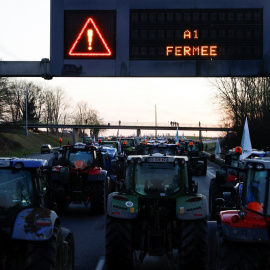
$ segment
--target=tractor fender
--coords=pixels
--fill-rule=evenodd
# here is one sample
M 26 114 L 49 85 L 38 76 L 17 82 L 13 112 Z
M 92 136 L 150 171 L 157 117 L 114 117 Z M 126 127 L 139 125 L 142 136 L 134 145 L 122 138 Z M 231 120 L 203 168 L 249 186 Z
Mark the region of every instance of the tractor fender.
M 209 264 L 208 269 L 214 269 L 214 262 L 215 260 L 214 255 L 215 251 L 214 253 L 215 244 L 214 246 L 216 234 L 217 228 L 217 222 L 215 221 L 208 221 L 207 224 L 207 236 L 208 256 L 208 260 Z
M 226 175 L 226 170 L 222 169 L 218 169 L 216 172 L 216 181 L 221 185 L 226 183 L 227 182 Z
M 44 241 L 49 240 L 52 236 L 54 227 L 56 222 L 59 222 L 57 214 L 53 211 L 48 209 L 42 208 L 28 208 L 30 209 L 25 209 L 20 212 L 17 216 L 13 228 L 12 239 L 24 240 L 33 241 Z
M 232 222 L 232 216 L 238 216 L 239 210 L 229 210 L 225 211 L 221 211 L 219 214 L 220 218 L 220 224 L 222 232 L 225 238 L 231 241 L 249 242 L 258 243 L 269 243 L 270 238 L 269 240 L 267 225 L 264 217 L 254 212 L 247 211 L 247 215 L 244 220 L 239 219 L 238 222 Z
M 87 180 L 90 181 L 101 181 L 105 182 L 107 174 L 108 174 L 106 170 L 100 170 L 100 173 L 98 174 L 89 174 Z
M 138 215 L 138 199 L 135 195 L 120 194 L 117 192 L 113 192 L 108 195 L 107 206 L 107 215 L 108 215 L 115 218 L 126 219 L 136 219 Z
M 206 196 L 202 194 L 197 194 L 193 196 L 184 196 L 177 198 L 176 203 L 176 213 L 177 219 L 182 220 L 195 220 L 205 218 L 208 216 L 208 204 Z
M 72 234 L 71 233 L 71 232 L 68 228 L 62 227 L 61 226 L 62 235 L 62 239 L 65 241 L 67 239 L 68 235 Z

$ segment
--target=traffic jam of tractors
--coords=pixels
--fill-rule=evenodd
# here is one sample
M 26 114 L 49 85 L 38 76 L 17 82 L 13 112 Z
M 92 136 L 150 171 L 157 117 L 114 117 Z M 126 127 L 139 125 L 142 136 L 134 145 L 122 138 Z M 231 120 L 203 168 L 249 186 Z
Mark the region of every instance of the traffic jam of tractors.
M 193 180 L 193 176 L 203 176 L 207 174 L 207 154 L 204 150 L 203 142 L 190 140 L 172 141 L 153 139 L 118 138 L 107 140 L 99 140 L 97 144 L 90 138 L 84 143 L 63 145 L 54 152 L 54 160 L 50 165 L 46 160 L 25 158 L 0 158 L 0 270 L 12 269 L 59 269 L 74 270 L 75 241 L 73 233 L 61 225 L 60 215 L 68 212 L 71 204 L 82 204 L 92 213 L 99 215 L 106 215 L 105 250 L 106 270 L 138 268 L 146 256 L 167 256 L 170 262 L 179 269 L 211 269 L 216 270 L 229 269 L 270 269 L 270 241 L 269 237 L 270 211 L 270 158 L 263 152 L 254 152 L 242 159 L 242 147 L 237 147 L 229 151 L 225 157 L 224 163 L 216 172 L 216 176 L 210 182 L 208 198 L 198 192 L 198 184 Z

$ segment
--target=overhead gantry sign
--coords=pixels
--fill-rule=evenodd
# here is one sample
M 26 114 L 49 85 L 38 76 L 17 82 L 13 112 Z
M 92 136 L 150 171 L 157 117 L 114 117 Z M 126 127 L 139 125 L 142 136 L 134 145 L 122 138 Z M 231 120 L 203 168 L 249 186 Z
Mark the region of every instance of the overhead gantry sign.
M 51 15 L 50 60 L 41 61 L 39 73 L 45 78 L 70 76 L 87 77 L 211 77 L 254 76 L 270 76 L 270 0 L 262 0 L 152 0 L 51 0 Z M 9 63 L 0 62 L 0 76 L 15 76 L 10 71 Z M 30 76 L 25 72 L 18 75 Z
M 270 0 L 206 0 L 173 0 L 169 1 L 159 0 L 104 0 L 100 1 L 94 0 L 51 0 L 51 47 L 50 68 L 52 76 L 109 77 L 119 77 L 123 76 L 142 77 L 195 77 L 270 76 L 270 11 Z

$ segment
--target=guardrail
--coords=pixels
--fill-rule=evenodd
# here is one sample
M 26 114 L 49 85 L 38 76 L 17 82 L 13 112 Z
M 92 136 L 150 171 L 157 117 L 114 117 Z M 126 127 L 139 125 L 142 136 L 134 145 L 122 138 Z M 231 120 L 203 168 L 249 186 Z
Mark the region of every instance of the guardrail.
M 211 154 L 207 152 L 205 152 L 207 156 L 207 157 L 210 161 L 215 163 L 219 165 L 223 165 L 225 162 L 225 160 L 221 158 L 215 156 L 215 154 Z

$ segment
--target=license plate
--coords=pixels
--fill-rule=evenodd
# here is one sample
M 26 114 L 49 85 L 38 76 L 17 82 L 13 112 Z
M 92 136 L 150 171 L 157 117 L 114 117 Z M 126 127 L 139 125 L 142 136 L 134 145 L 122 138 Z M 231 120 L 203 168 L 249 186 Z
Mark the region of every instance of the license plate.
M 162 157 L 150 157 L 149 159 L 148 157 L 148 162 L 167 162 L 168 160 L 168 158 Z

